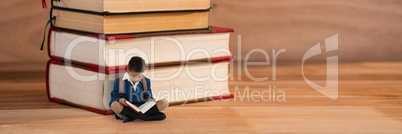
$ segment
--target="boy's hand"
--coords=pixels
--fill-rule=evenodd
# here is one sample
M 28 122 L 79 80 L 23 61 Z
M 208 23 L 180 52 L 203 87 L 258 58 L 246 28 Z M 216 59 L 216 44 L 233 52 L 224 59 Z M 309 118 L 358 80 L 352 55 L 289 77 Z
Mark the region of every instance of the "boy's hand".
M 121 98 L 117 101 L 119 101 L 119 103 L 125 106 L 127 106 L 127 104 L 123 103 L 127 100 L 125 98 Z
M 150 101 L 156 102 L 156 100 L 155 99 L 151 99 L 147 102 L 152 102 Z

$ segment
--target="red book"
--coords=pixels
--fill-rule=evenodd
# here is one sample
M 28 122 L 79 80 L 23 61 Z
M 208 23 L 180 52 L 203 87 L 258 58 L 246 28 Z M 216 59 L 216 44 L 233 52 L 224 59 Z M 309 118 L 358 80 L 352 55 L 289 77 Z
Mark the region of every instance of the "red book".
M 152 101 L 148 102 L 145 103 L 138 107 L 128 101 L 125 100 L 124 103 L 131 109 L 135 112 L 137 113 L 144 114 L 155 105 L 156 105 L 156 103 Z

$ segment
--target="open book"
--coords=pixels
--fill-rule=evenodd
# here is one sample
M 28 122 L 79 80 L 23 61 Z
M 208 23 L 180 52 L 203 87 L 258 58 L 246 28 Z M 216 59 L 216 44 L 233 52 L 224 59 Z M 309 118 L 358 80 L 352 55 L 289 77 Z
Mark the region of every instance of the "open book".
M 152 101 L 148 102 L 145 103 L 138 107 L 134 105 L 128 101 L 124 101 L 125 104 L 134 111 L 138 113 L 143 114 L 145 113 L 155 105 L 156 103 Z

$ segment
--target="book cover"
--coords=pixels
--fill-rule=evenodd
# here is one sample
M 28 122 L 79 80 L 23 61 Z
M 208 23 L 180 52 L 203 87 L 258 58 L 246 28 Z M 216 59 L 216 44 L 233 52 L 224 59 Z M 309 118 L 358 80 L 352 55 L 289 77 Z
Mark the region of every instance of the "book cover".
M 112 0 L 93 0 L 89 1 L 75 0 L 51 0 L 51 6 L 53 7 L 68 8 L 72 9 L 103 13 L 114 13 L 137 12 L 161 11 L 188 10 L 196 10 L 209 8 L 210 4 L 210 0 L 168 0 L 170 1 L 162 0 L 119 0 L 119 3 Z M 42 0 L 42 7 L 45 8 L 47 7 L 46 1 Z
M 103 34 L 122 34 L 129 33 L 152 32 L 174 31 L 177 30 L 206 29 L 208 26 L 208 18 L 209 12 L 211 8 L 199 10 L 194 10 L 186 11 L 182 10 L 170 11 L 137 12 L 121 13 L 115 13 L 105 12 L 101 13 L 88 11 L 71 9 L 67 8 L 57 7 L 53 7 L 51 10 L 51 19 L 55 18 L 54 19 L 51 24 L 53 27 L 77 30 L 86 32 L 90 33 Z M 141 23 L 146 22 L 148 23 Z
M 177 64 L 185 61 L 182 61 L 182 56 L 188 56 L 195 50 L 202 50 L 208 52 L 208 55 L 202 54 L 194 55 L 184 60 L 189 61 L 195 61 L 199 60 L 229 56 L 231 55 L 229 48 L 229 41 L 230 33 L 234 31 L 233 29 L 217 27 L 212 26 L 206 30 L 193 30 L 169 32 L 147 33 L 128 34 L 120 35 L 107 35 L 91 34 L 68 30 L 62 29 L 51 28 L 48 34 L 47 51 L 49 58 L 56 59 L 62 58 L 79 62 L 94 64 L 107 67 L 119 66 L 123 64 L 124 57 L 115 58 L 117 57 L 111 52 L 122 53 L 116 50 L 123 49 L 126 51 L 133 49 L 137 51 L 129 51 L 143 57 L 151 57 L 155 60 L 149 60 L 148 63 L 157 65 L 164 64 Z M 70 44 L 77 39 L 86 39 L 92 41 L 81 42 L 74 45 Z M 65 57 L 67 50 L 71 46 L 75 47 L 69 51 L 70 57 Z M 226 50 L 226 52 L 218 52 L 214 50 Z M 178 44 L 168 40 L 173 40 L 179 42 Z M 159 37 L 163 41 L 157 41 Z

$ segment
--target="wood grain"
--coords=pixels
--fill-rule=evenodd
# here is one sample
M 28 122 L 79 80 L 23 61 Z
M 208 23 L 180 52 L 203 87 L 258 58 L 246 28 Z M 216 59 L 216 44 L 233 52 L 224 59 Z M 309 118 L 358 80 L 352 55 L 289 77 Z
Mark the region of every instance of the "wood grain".
M 398 0 L 383 1 L 379 0 L 311 0 L 306 1 L 298 0 L 250 0 L 246 1 L 242 0 L 212 0 L 212 4 L 214 8 L 210 16 L 210 24 L 213 25 L 235 28 L 237 32 L 232 35 L 231 43 L 231 50 L 234 54 L 238 54 L 237 36 L 241 34 L 242 40 L 241 53 L 243 57 L 253 49 L 260 48 L 272 55 L 272 50 L 287 49 L 286 53 L 279 56 L 279 60 L 288 60 L 301 62 L 303 55 L 312 47 L 318 43 L 324 44 L 325 39 L 335 34 L 339 34 L 339 49 L 336 53 L 338 54 L 341 61 L 379 61 L 384 60 L 391 61 L 402 60 L 402 38 L 402 24 L 402 2 Z M 249 58 L 252 60 L 266 60 L 261 53 L 256 53 Z M 315 57 L 315 60 L 320 61 L 325 60 L 326 54 Z
M 400 70 L 402 66 L 402 62 L 362 62 L 358 63 L 344 63 L 339 65 L 339 98 L 335 100 L 327 98 L 308 86 L 300 75 L 301 66 L 297 64 L 281 65 L 277 66 L 277 81 L 270 80 L 259 82 L 253 81 L 245 75 L 239 77 L 235 74 L 229 84 L 231 92 L 235 94 L 236 98 L 227 100 L 198 103 L 169 107 L 165 112 L 168 118 L 160 122 L 146 122 L 138 120 L 132 123 L 123 124 L 110 116 L 106 116 L 67 106 L 49 102 L 46 99 L 44 79 L 44 72 L 38 71 L 29 72 L 25 71 L 14 71 L 15 76 L 10 75 L 10 68 L 0 72 L 0 133 L 402 133 L 402 74 Z M 325 64 L 307 64 L 305 68 L 306 74 L 315 82 L 325 81 Z M 275 101 L 275 96 L 266 94 L 257 96 L 243 93 L 247 86 L 250 92 L 262 92 L 267 90 L 269 85 L 276 86 L 275 92 L 283 91 L 286 95 L 286 102 Z M 270 76 L 273 67 L 265 66 L 255 66 L 249 68 L 250 75 L 256 77 Z M 237 69 L 235 65 L 233 73 L 237 74 Z M 261 98 L 267 100 L 271 98 L 271 101 L 261 101 Z M 245 74 L 243 69 L 240 74 Z
M 214 9 L 211 13 L 209 19 L 209 24 L 218 26 L 235 28 L 237 32 L 232 35 L 231 44 L 231 51 L 236 57 L 244 59 L 245 55 L 253 49 L 260 48 L 266 51 L 271 55 L 273 49 L 279 50 L 286 48 L 287 52 L 279 56 L 279 61 L 285 61 L 289 60 L 293 61 L 300 62 L 304 53 L 313 46 L 334 34 L 339 33 L 339 49 L 337 52 L 341 61 L 402 61 L 402 37 L 402 7 L 402 2 L 398 0 L 310 0 L 306 1 L 294 0 L 251 0 L 247 1 L 241 0 L 212 0 L 212 5 Z M 8 62 L 21 63 L 34 62 L 45 63 L 48 58 L 45 52 L 39 51 L 40 44 L 42 40 L 44 26 L 49 18 L 49 9 L 41 9 L 41 1 L 25 0 L 14 0 L 10 1 L 4 0 L 0 2 L 0 11 L 4 13 L 4 17 L 0 18 L 0 39 L 2 43 L 0 51 L 0 63 L 10 63 Z M 242 55 L 238 57 L 237 38 L 238 33 L 242 35 L 242 46 L 240 51 Z M 258 53 L 251 55 L 250 60 L 264 60 L 261 54 Z M 325 60 L 326 55 L 316 56 L 315 60 L 321 61 Z

